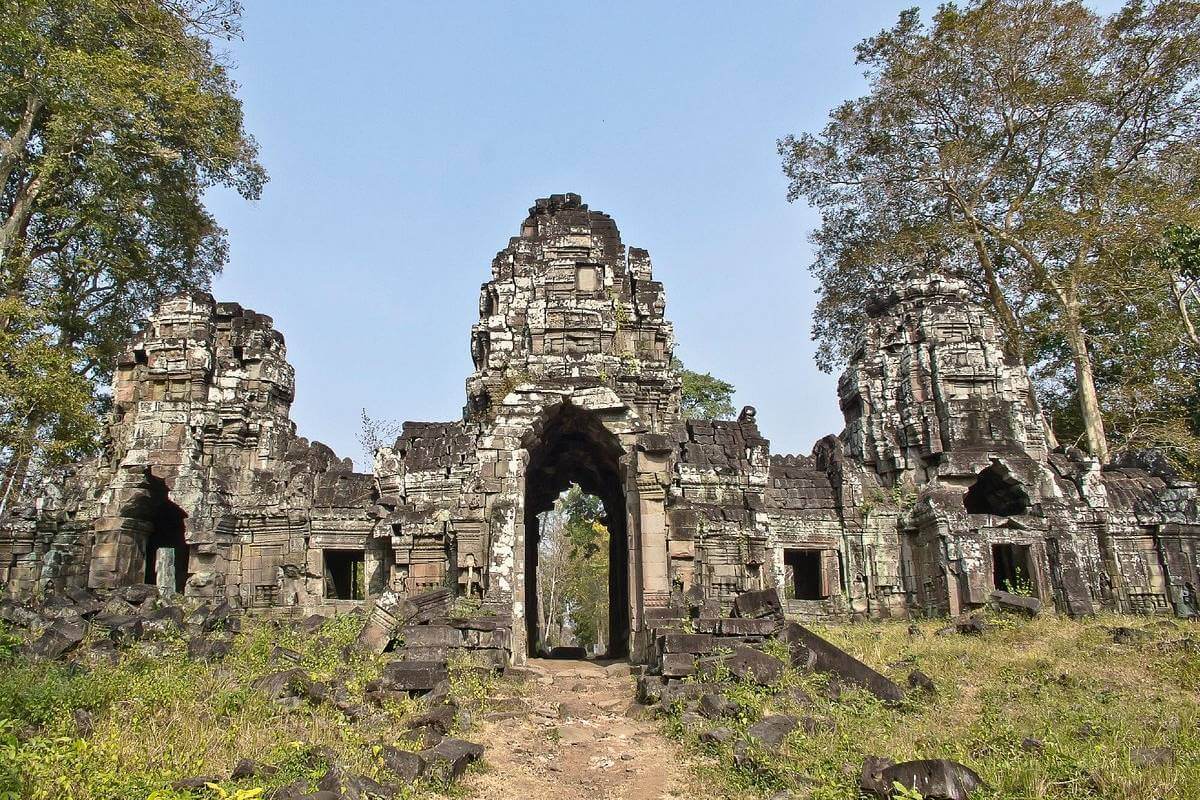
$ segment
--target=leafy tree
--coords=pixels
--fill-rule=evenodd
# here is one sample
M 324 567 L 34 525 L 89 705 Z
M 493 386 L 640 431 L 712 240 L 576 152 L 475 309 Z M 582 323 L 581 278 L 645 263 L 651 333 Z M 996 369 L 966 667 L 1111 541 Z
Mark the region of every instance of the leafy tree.
M 8 327 L 0 330 L 0 426 L 0 440 L 8 444 L 8 458 L 23 462 L 31 457 L 34 440 L 41 442 L 47 457 L 55 461 L 76 456 L 92 447 L 98 432 L 97 418 L 91 411 L 93 397 L 91 383 L 76 371 L 70 354 L 57 347 L 36 316 L 16 299 L 0 299 L 0 311 L 9 321 Z M 18 496 L 19 487 L 13 475 L 7 475 L 0 489 L 0 520 Z
M 731 384 L 708 373 L 699 373 L 685 368 L 681 360 L 675 359 L 673 365 L 682 378 L 682 399 L 681 410 L 685 419 L 717 420 L 733 418 L 735 410 L 731 400 L 736 388 Z
M 235 0 L 0 0 L 0 294 L 4 299 L 0 326 L 19 363 L 40 362 L 45 370 L 72 373 L 46 391 L 30 393 L 14 366 L 2 388 L 17 393 L 1 398 L 0 445 L 8 483 L 20 483 L 32 459 L 46 461 L 80 443 L 68 433 L 82 428 L 63 422 L 99 409 L 117 352 L 146 312 L 167 294 L 208 287 L 227 259 L 226 235 L 204 207 L 203 192 L 211 186 L 229 186 L 248 198 L 258 198 L 265 179 L 254 140 L 244 131 L 241 104 L 215 41 L 239 35 L 240 4 Z M 93 390 L 79 392 L 81 377 Z
M 1191 0 L 1132 1 L 1105 19 L 1075 0 L 973 0 L 965 5 L 943 4 L 926 27 L 916 9 L 902 12 L 896 25 L 857 45 L 857 61 L 865 67 L 870 93 L 836 107 L 822 133 L 789 136 L 779 142 L 791 200 L 805 199 L 823 211 L 813 272 L 821 284 L 814 333 L 820 344 L 819 365 L 828 370 L 844 360 L 862 325 L 865 300 L 888 292 L 901 273 L 942 271 L 962 278 L 997 315 L 1012 355 L 1036 363 L 1052 339 L 1067 358 L 1072 395 L 1087 447 L 1104 462 L 1110 454 L 1097 371 L 1099 330 L 1121 330 L 1102 317 L 1114 304 L 1092 305 L 1120 272 L 1132 281 L 1129 293 L 1158 298 L 1160 274 L 1129 269 L 1174 224 L 1195 228 L 1200 217 L 1200 4 Z
M 1196 330 L 1200 316 L 1200 230 L 1186 225 L 1173 225 L 1165 232 L 1163 245 L 1156 254 L 1165 271 L 1172 300 L 1184 329 L 1187 342 L 1191 349 L 1200 353 L 1200 333 Z
M 563 497 L 561 504 L 564 522 L 563 529 L 569 552 L 565 597 L 571 608 L 570 617 L 576 639 L 581 646 L 592 647 L 607 642 L 609 599 L 609 531 L 603 522 L 604 506 L 597 497 L 585 494 L 578 486 L 573 485 Z
M 538 594 L 543 636 L 548 647 L 566 643 L 563 632 L 568 625 L 578 646 L 591 647 L 607 642 L 609 599 L 609 532 L 603 522 L 604 508 L 599 499 L 582 491 L 578 485 L 572 485 L 557 501 L 554 509 L 542 516 L 539 546 L 538 573 Z
M 1180 263 L 1187 255 L 1178 251 L 1176 234 L 1168 230 L 1162 247 L 1154 252 L 1135 254 L 1090 285 L 1085 296 L 1083 321 L 1088 339 L 1101 407 L 1114 452 L 1153 451 L 1152 459 L 1184 475 L 1200 476 L 1200 353 L 1186 327 L 1188 305 L 1179 306 Z M 1064 439 L 1078 441 L 1085 437 L 1074 383 L 1069 350 L 1061 333 L 1047 325 L 1035 343 L 1045 410 Z

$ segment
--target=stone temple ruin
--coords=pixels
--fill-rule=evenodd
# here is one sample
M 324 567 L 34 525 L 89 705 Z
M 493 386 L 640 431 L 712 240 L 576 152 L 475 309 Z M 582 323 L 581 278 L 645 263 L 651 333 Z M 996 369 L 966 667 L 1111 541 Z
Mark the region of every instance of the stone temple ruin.
M 412 597 L 442 586 L 474 599 L 512 636 L 491 638 L 515 662 L 538 650 L 536 575 L 538 516 L 573 482 L 603 501 L 611 534 L 611 649 L 645 660 L 656 627 L 698 605 L 719 618 L 739 593 L 777 586 L 789 615 L 802 619 L 848 619 L 961 614 L 986 604 L 999 589 L 1028 594 L 1063 613 L 1085 614 L 1097 609 L 1193 615 L 1200 601 L 1200 511 L 1197 486 L 1134 468 L 1103 467 L 1074 449 L 1050 451 L 1025 369 L 1005 356 L 993 319 L 954 281 L 928 276 L 908 282 L 871 306 L 861 345 L 838 384 L 845 430 L 817 441 L 810 455 L 772 455 L 749 406 L 733 421 L 684 420 L 680 413 L 680 378 L 672 366 L 673 333 L 647 251 L 624 246 L 614 221 L 569 193 L 539 200 L 493 265 L 469 340 L 476 371 L 467 379 L 463 417 L 451 422 L 406 423 L 396 443 L 377 452 L 373 474 L 357 473 L 326 446 L 299 437 L 289 417 L 295 378 L 270 317 L 198 293 L 166 300 L 118 362 L 106 452 L 44 490 L 0 530 L 0 580 L 14 597 L 84 587 L 101 591 L 144 583 L 253 610 L 339 611 L 391 593 Z

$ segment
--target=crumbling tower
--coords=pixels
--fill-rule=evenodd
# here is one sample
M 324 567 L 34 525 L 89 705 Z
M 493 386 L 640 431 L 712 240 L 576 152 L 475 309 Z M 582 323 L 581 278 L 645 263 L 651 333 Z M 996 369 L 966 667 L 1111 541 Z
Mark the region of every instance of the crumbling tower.
M 467 419 L 494 417 L 497 407 L 517 384 L 607 386 L 632 407 L 649 429 L 666 430 L 679 414 L 679 378 L 670 366 L 674 344 L 672 325 L 664 319 L 665 299 L 662 283 L 654 280 L 648 252 L 637 248 L 626 250 L 612 217 L 592 210 L 575 194 L 561 194 L 538 200 L 521 226 L 520 233 L 492 261 L 492 279 L 480 288 L 480 321 L 471 330 L 471 350 L 476 372 L 467 380 Z

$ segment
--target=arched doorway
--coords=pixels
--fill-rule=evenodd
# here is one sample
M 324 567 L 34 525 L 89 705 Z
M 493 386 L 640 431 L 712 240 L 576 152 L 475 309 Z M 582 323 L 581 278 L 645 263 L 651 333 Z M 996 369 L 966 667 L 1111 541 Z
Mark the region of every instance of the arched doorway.
M 629 575 L 626 507 L 621 468 L 622 447 L 617 437 L 605 427 L 595 413 L 565 401 L 547 412 L 539 433 L 524 443 L 530 454 L 525 476 L 524 530 L 525 620 L 528 655 L 541 655 L 539 599 L 537 580 L 540 526 L 539 515 L 552 509 L 563 490 L 576 483 L 584 493 L 598 497 L 604 508 L 604 522 L 609 534 L 609 600 L 608 657 L 627 655 L 629 635 Z

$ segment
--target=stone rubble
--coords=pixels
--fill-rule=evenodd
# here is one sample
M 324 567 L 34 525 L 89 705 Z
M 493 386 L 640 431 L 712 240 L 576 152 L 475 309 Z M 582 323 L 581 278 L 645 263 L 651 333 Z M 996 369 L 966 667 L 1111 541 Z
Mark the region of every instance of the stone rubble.
M 328 705 L 355 722 L 376 712 L 368 706 L 392 700 L 420 700 L 422 710 L 403 720 L 400 736 L 422 747 L 416 754 L 383 744 L 378 749 L 383 766 L 396 779 L 387 785 L 345 770 L 327 748 L 314 749 L 312 756 L 328 766 L 314 794 L 307 794 L 305 781 L 275 791 L 274 798 L 346 800 L 394 796 L 418 779 L 429 779 L 444 784 L 458 779 L 469 765 L 483 757 L 483 746 L 451 736 L 452 731 L 470 728 L 471 716 L 450 697 L 448 661 L 407 661 L 403 641 L 387 658 L 380 677 L 366 685 L 361 698 L 355 697 L 341 678 L 318 682 L 300 665 L 301 654 L 276 645 L 268 660 L 276 668 L 253 679 L 248 686 L 286 712 L 305 705 Z M 33 660 L 72 660 L 72 669 L 115 663 L 122 652 L 136 649 L 159 657 L 173 650 L 164 639 L 188 635 L 187 654 L 192 659 L 219 660 L 228 654 L 241 627 L 242 613 L 223 603 L 215 608 L 202 602 L 185 612 L 176 595 L 163 596 L 155 586 L 137 585 L 122 588 L 103 604 L 89 591 L 73 591 L 70 596 L 52 595 L 32 604 L 0 599 L 0 619 L 27 632 L 23 653 Z M 227 778 L 232 781 L 270 777 L 279 771 L 274 765 L 241 758 Z M 215 775 L 197 775 L 173 782 L 174 790 L 199 790 L 225 779 Z M 316 635 L 327 618 L 316 615 L 289 623 L 309 636 Z M 93 721 L 88 712 L 78 708 L 73 716 L 81 738 L 92 733 Z M 433 611 L 449 609 L 447 603 L 420 597 L 413 599 L 413 607 Z M 446 619 L 425 615 L 423 625 L 435 626 Z M 495 666 L 461 667 L 492 674 Z M 354 655 L 348 649 L 342 655 L 344 662 Z M 151 654 L 146 645 L 163 645 Z M 474 624 L 469 619 L 456 619 L 459 623 Z

